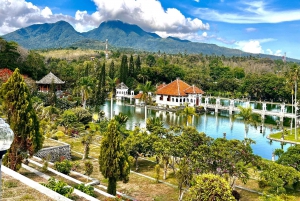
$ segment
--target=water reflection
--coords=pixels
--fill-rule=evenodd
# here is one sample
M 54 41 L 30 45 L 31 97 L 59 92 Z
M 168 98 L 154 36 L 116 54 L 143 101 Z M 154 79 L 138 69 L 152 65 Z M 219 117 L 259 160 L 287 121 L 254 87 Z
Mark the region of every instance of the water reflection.
M 216 138 L 222 138 L 225 132 L 227 139 L 234 139 L 243 140 L 245 131 L 245 129 L 243 121 L 237 119 L 233 120 L 231 116 L 229 116 L 228 111 L 222 111 L 217 114 L 205 114 L 193 117 L 191 124 L 196 127 L 197 130 L 205 133 L 209 136 Z M 260 133 L 260 125 L 256 128 L 252 126 L 249 127 L 248 137 L 256 141 L 256 144 L 252 145 L 253 151 L 256 154 L 264 158 L 272 160 L 271 159 L 274 149 L 283 147 L 285 151 L 290 145 L 281 145 L 280 142 L 271 142 L 265 137 L 273 132 L 278 132 L 276 126 L 267 126 L 262 128 L 262 133 Z M 134 129 L 135 125 L 140 125 L 140 127 L 145 127 L 145 112 L 144 107 L 127 106 L 120 102 L 114 102 L 113 109 L 115 115 L 121 113 L 128 115 L 128 121 L 126 125 L 126 129 Z M 153 117 L 158 117 L 162 119 L 166 127 L 174 125 L 186 125 L 186 119 L 181 116 L 177 116 L 175 113 L 163 111 L 156 111 L 147 109 L 148 118 Z M 110 117 L 110 102 L 106 102 L 102 109 L 105 113 L 106 117 Z M 266 116 L 265 123 L 272 122 L 276 122 L 275 118 Z

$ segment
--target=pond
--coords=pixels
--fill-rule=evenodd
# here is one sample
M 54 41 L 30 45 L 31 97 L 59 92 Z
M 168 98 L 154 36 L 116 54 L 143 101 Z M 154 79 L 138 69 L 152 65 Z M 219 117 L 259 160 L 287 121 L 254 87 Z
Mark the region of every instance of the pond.
M 245 135 L 245 126 L 242 120 L 236 119 L 233 121 L 228 114 L 228 112 L 224 111 L 217 114 L 204 114 L 197 116 L 193 117 L 192 121 L 191 126 L 195 126 L 198 131 L 203 132 L 207 135 L 214 138 L 221 138 L 226 132 L 226 139 L 234 139 L 243 140 Z M 266 138 L 270 133 L 274 132 L 278 132 L 275 125 L 268 125 L 261 128 L 260 130 L 260 125 L 256 128 L 250 125 L 247 137 L 252 139 L 257 143 L 252 145 L 253 152 L 258 155 L 266 159 L 271 160 L 273 151 L 278 148 L 283 148 L 285 151 L 290 145 L 283 145 L 279 142 L 274 141 L 272 142 Z M 122 113 L 128 115 L 128 120 L 126 126 L 126 128 L 131 130 L 137 125 L 141 127 L 141 128 L 145 127 L 145 111 L 144 107 L 137 107 L 126 105 L 122 102 L 118 101 L 113 103 L 113 108 L 114 114 Z M 158 111 L 147 109 L 147 117 L 160 117 L 164 123 L 164 126 L 167 127 L 174 125 L 186 125 L 186 122 L 184 118 L 176 115 L 175 113 L 163 111 Z M 109 118 L 110 116 L 110 101 L 107 101 L 101 109 L 105 112 L 105 116 Z

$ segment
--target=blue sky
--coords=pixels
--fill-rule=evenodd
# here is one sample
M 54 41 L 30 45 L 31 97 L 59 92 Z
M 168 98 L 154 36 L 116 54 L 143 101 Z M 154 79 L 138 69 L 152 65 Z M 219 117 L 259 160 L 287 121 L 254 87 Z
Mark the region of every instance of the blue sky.
M 128 23 L 136 24 L 147 31 L 154 32 L 158 34 L 162 37 L 172 36 L 193 41 L 207 43 L 211 43 L 226 47 L 240 49 L 247 52 L 271 54 L 281 56 L 286 52 L 287 57 L 300 59 L 300 52 L 298 47 L 300 46 L 300 0 L 294 0 L 287 1 L 271 0 L 178 0 L 174 0 L 170 1 L 164 0 L 0 0 L 0 35 L 2 35 L 23 27 L 38 23 L 52 23 L 60 20 L 64 20 L 70 23 L 77 31 L 84 32 L 92 29 L 98 27 L 102 21 L 118 19 Z

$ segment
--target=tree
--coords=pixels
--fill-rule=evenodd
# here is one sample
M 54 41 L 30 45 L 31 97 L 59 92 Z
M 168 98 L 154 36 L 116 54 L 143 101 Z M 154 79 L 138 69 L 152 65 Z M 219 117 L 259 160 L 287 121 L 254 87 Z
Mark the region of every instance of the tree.
M 278 164 L 280 164 L 292 167 L 296 169 L 298 171 L 300 171 L 300 145 L 296 145 L 288 148 L 286 152 L 282 153 L 277 161 Z M 282 150 L 281 148 L 280 150 Z
M 153 55 L 148 55 L 146 59 L 146 64 L 150 67 L 151 67 L 156 63 L 155 58 Z
M 96 112 L 99 112 L 100 110 L 100 106 L 104 104 L 107 95 L 106 90 L 106 77 L 105 64 L 104 62 L 100 70 L 98 69 L 96 77 L 96 82 L 93 99 L 93 103 L 95 107 Z
M 114 62 L 113 60 L 110 65 L 109 72 L 109 77 L 112 79 L 116 78 L 115 77 L 115 73 Z
M 62 113 L 62 118 L 60 122 L 61 125 L 65 127 L 65 132 L 67 132 L 69 127 L 70 127 L 79 121 L 78 120 L 78 119 L 75 113 L 71 110 L 65 110 L 63 114 Z
M 238 107 L 240 111 L 237 115 L 236 113 L 236 117 L 242 118 L 245 126 L 245 138 L 247 138 L 247 136 L 249 128 L 249 124 L 257 126 L 256 125 L 256 120 L 257 118 L 258 120 L 257 115 L 256 115 L 252 112 L 252 108 L 250 107 L 246 107 L 238 106 Z
M 7 82 L 2 85 L 1 90 L 1 94 L 3 110 L 7 119 L 7 122 L 10 126 L 14 133 L 14 140 L 3 161 L 8 167 L 15 171 L 19 170 L 21 167 L 22 160 L 27 158 L 29 153 L 30 157 L 35 153 L 42 148 L 44 138 L 40 130 L 39 122 L 35 111 L 32 106 L 31 97 L 28 89 L 22 77 L 19 72 L 17 68 Z
M 113 117 L 113 101 L 114 91 L 116 87 L 116 85 L 118 78 L 112 78 L 109 76 L 108 75 L 106 82 L 107 82 L 106 85 L 108 89 L 110 92 L 109 96 L 111 101 L 111 110 L 110 115 L 111 113 L 111 120 Z
M 78 86 L 81 96 L 82 102 L 82 106 L 85 110 L 86 106 L 86 103 L 88 99 L 92 93 L 92 89 L 93 83 L 92 79 L 89 77 L 81 77 L 78 82 Z
M 196 150 L 192 152 L 191 158 L 193 161 L 193 165 L 196 173 L 210 173 L 222 176 L 223 177 L 229 178 L 230 185 L 234 186 L 236 179 L 238 179 L 245 183 L 249 180 L 249 175 L 247 166 L 251 164 L 254 165 L 256 164 L 258 160 L 256 156 L 252 152 L 251 144 L 254 142 L 250 139 L 247 139 L 243 141 L 235 140 L 229 140 L 221 138 L 215 139 L 213 143 L 201 144 Z
M 135 131 L 130 132 L 129 136 L 125 139 L 124 145 L 127 151 L 135 160 L 136 170 L 138 170 L 138 159 L 141 155 L 145 155 L 146 153 L 150 151 L 151 145 L 149 136 L 145 131 L 141 131 L 139 127 L 137 127 L 133 130 Z
M 120 73 L 119 71 L 120 76 L 119 79 L 120 77 L 120 82 L 122 82 L 126 84 L 126 81 L 128 77 L 128 66 L 127 57 L 128 56 L 124 55 L 122 57 L 120 69 Z
M 107 131 L 104 134 L 104 136 L 101 142 L 99 160 L 100 170 L 103 176 L 108 179 L 108 186 L 107 191 L 109 194 L 116 195 L 116 184 L 118 180 L 123 180 L 124 183 L 128 182 L 129 178 L 130 169 L 128 157 L 121 140 L 121 134 L 118 128 L 118 122 L 113 118 L 108 125 Z
M 195 183 L 189 190 L 185 199 L 183 200 L 192 201 L 199 201 L 197 200 L 206 201 L 235 201 L 235 199 L 232 194 L 231 189 L 227 181 L 223 178 L 217 175 L 211 174 L 201 174 L 203 175 L 198 175 L 195 179 Z
M 130 56 L 129 65 L 128 76 L 130 77 L 134 77 L 135 73 L 134 65 L 133 56 L 132 55 Z
M 136 73 L 135 71 L 136 76 L 140 74 L 141 70 L 141 64 L 140 57 L 139 54 L 135 62 L 135 66 L 137 67 L 135 69 Z
M 84 160 L 88 158 L 90 147 L 90 145 L 92 142 L 94 134 L 94 131 L 91 131 L 89 127 L 87 126 L 85 130 L 86 131 L 81 134 L 82 135 L 81 140 L 82 145 L 84 145 L 84 152 L 82 160 Z
M 176 177 L 178 182 L 179 194 L 179 199 L 177 200 L 181 201 L 183 198 L 184 193 L 188 190 L 191 185 L 192 180 L 193 176 L 192 165 L 191 166 L 191 161 L 185 157 L 180 161 L 179 166 L 179 168 L 176 174 Z
M 20 55 L 17 50 L 18 48 L 18 44 L 14 42 L 8 42 L 4 40 L 4 39 L 0 37 L 0 68 L 9 68 L 10 70 L 14 70 L 17 66 Z
M 151 85 L 151 81 L 147 81 L 145 85 L 141 84 L 140 83 L 137 87 L 137 91 L 138 90 L 143 92 L 141 98 L 140 98 L 143 102 L 144 100 L 145 106 L 145 126 L 147 123 L 147 103 L 150 103 L 152 100 L 150 95 L 149 94 L 149 93 L 154 91 L 155 90 L 154 86 Z
M 291 189 L 296 190 L 297 186 L 299 186 L 300 173 L 292 167 L 286 166 L 269 161 L 263 161 L 260 166 L 261 171 L 260 174 L 259 184 L 260 188 L 265 188 L 271 193 L 278 195 L 285 193 L 289 189 Z

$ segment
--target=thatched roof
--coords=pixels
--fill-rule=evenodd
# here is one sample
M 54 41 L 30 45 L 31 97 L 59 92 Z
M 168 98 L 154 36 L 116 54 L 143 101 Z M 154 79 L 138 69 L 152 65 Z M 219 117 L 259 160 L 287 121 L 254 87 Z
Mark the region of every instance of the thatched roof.
M 51 83 L 58 84 L 62 84 L 66 83 L 57 77 L 51 72 L 50 73 L 43 77 L 41 80 L 35 82 L 38 84 L 53 84 Z

